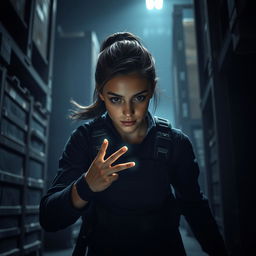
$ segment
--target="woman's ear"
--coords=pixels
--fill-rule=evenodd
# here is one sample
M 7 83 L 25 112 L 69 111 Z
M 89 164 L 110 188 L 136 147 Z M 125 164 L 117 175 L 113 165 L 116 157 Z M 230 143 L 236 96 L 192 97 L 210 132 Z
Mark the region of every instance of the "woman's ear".
M 103 93 L 99 93 L 99 96 L 102 101 L 106 101 L 104 99 L 104 96 L 101 94 Z

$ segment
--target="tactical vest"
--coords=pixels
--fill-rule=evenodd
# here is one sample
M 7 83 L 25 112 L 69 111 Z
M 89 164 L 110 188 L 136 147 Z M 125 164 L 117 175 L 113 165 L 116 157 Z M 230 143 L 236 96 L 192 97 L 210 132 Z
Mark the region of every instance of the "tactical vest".
M 171 125 L 167 119 L 165 119 L 158 117 L 154 116 L 154 118 L 156 125 L 156 133 L 154 145 L 154 149 L 151 156 L 153 159 L 166 160 L 168 159 L 171 153 L 172 133 Z M 91 133 L 92 145 L 93 156 L 96 156 L 101 146 L 104 139 L 104 138 L 108 138 L 108 133 L 104 126 L 103 120 L 99 120 L 99 121 L 94 123 L 93 125 L 93 129 Z
M 156 124 L 155 131 L 154 146 L 151 153 L 150 158 L 162 161 L 166 161 L 170 159 L 172 147 L 172 129 L 170 124 L 167 119 L 160 118 L 155 116 L 154 119 Z M 102 143 L 105 138 L 109 139 L 109 134 L 106 127 L 105 120 L 100 118 L 94 121 L 91 125 L 91 129 L 90 136 L 91 134 L 92 155 L 93 159 L 94 159 L 101 147 Z M 88 241 L 88 228 L 90 229 L 89 225 L 83 223 L 80 232 L 73 255 L 76 256 L 85 255 L 85 249 L 87 245 Z M 104 215 L 106 213 L 100 213 Z M 102 212 L 103 209 L 99 210 Z M 93 223 L 93 220 L 90 221 Z

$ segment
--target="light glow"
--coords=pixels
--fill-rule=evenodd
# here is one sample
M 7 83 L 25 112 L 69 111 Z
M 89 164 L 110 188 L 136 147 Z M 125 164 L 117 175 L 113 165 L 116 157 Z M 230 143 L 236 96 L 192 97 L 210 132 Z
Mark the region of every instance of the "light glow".
M 155 8 L 158 10 L 162 9 L 163 5 L 163 0 L 156 0 L 155 3 Z
M 154 8 L 158 10 L 162 9 L 163 5 L 163 0 L 146 0 L 146 6 L 148 10 L 150 10 L 154 9 Z
M 154 7 L 155 1 L 153 0 L 146 0 L 146 6 L 148 10 L 152 10 Z

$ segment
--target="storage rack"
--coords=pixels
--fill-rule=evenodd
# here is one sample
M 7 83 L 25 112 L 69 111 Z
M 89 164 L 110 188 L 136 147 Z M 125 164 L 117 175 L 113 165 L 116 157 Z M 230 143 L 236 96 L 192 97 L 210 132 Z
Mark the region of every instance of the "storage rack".
M 253 237 L 255 237 L 255 226 L 251 221 L 255 216 L 251 210 L 249 202 L 253 200 L 252 194 L 254 194 L 250 164 L 252 160 L 252 152 L 254 152 L 254 146 L 251 141 L 253 134 L 251 123 L 254 119 L 252 111 L 256 102 L 251 99 L 250 85 L 255 83 L 255 72 L 256 34 L 253 1 L 245 0 L 229 0 L 207 1 L 194 0 L 197 29 L 198 57 L 200 76 L 201 106 L 204 132 L 204 139 L 209 197 L 214 215 L 225 238 L 228 248 L 232 255 L 252 255 L 255 248 Z
M 99 51 L 99 43 L 95 31 L 67 31 L 62 28 L 61 18 L 58 22 L 58 26 L 55 40 L 55 49 L 54 74 L 52 96 L 54 100 L 52 104 L 51 120 L 49 138 L 48 177 L 47 184 L 49 188 L 58 168 L 58 160 L 61 156 L 66 142 L 73 130 L 84 123 L 84 121 L 72 122 L 67 119 L 67 110 L 71 108 L 70 97 L 83 105 L 91 105 L 94 86 L 94 76 L 97 58 Z M 49 232 L 45 232 L 45 249 L 50 250 L 63 249 L 73 247 L 80 229 L 81 217 L 76 223 L 62 230 L 53 233 Z
M 199 183 L 202 190 L 206 195 L 207 193 L 205 174 L 205 163 L 204 156 L 203 137 L 200 106 L 199 104 L 200 100 L 198 80 L 196 41 L 193 33 L 195 27 L 193 13 L 193 4 L 177 4 L 173 6 L 173 51 L 172 63 L 173 85 L 175 124 L 176 127 L 181 129 L 190 137 L 198 162 L 200 170 Z M 184 225 L 190 235 L 192 231 L 182 217 L 181 221 L 181 225 Z
M 44 193 L 47 167 L 47 153 L 49 122 L 49 115 L 51 111 L 51 88 L 53 51 L 56 8 L 56 0 L 24 0 L 20 1 L 10 0 L 1 1 L 0 16 L 0 255 L 41 255 L 43 236 L 39 221 L 39 202 Z

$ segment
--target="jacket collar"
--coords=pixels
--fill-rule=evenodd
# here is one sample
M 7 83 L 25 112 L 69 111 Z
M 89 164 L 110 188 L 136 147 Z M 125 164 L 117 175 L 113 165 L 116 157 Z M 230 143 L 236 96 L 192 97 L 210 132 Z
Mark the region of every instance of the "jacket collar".
M 148 125 L 147 131 L 145 137 L 146 137 L 151 130 L 156 127 L 156 123 L 155 120 L 150 112 L 148 111 L 146 115 L 146 118 Z M 105 112 L 101 117 L 106 123 L 107 126 L 113 131 L 115 131 L 113 132 L 119 135 L 117 136 L 120 136 L 113 124 L 113 123 L 108 113 L 109 112 Z

